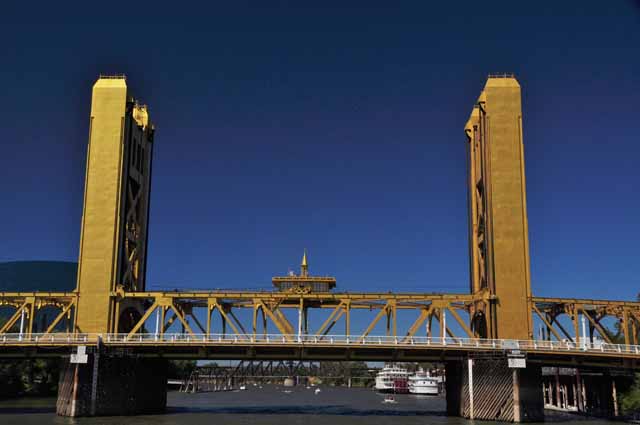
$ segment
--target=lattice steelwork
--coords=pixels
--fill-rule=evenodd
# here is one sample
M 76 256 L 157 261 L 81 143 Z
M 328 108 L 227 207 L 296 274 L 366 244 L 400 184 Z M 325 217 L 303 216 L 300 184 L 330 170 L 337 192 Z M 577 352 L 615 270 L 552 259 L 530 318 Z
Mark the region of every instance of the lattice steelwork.
M 38 333 L 46 335 L 54 332 L 73 333 L 73 320 L 77 303 L 77 294 L 73 293 L 52 292 L 20 293 L 6 293 L 0 292 L 0 308 L 12 310 L 7 319 L 0 328 L 0 335 L 14 333 L 28 337 L 33 333 Z
M 532 312 L 542 323 L 546 331 L 543 337 L 549 340 L 565 340 L 587 345 L 597 343 L 593 338 L 597 336 L 605 342 L 610 344 L 622 342 L 626 345 L 638 345 L 640 324 L 640 303 L 632 302 L 605 300 L 574 299 L 546 298 L 534 297 L 531 302 Z M 607 319 L 616 323 L 623 341 L 613 341 L 617 329 L 608 329 L 602 322 Z M 563 317 L 567 318 L 571 326 L 568 331 L 561 321 Z
M 117 281 L 127 291 L 140 291 L 145 289 L 146 255 L 148 232 L 149 201 L 151 176 L 151 164 L 153 141 L 153 128 L 150 124 L 146 105 L 138 105 L 132 98 L 127 104 L 124 144 L 126 153 L 123 159 L 125 166 L 123 174 L 124 184 L 123 196 L 124 200 L 124 207 L 122 215 L 124 219 L 123 228 L 121 235 Z
M 152 292 L 144 290 L 153 132 L 146 108 L 132 100 L 124 78 L 100 78 L 94 87 L 78 275 L 77 291 L 66 293 L 0 293 L 0 309 L 10 314 L 0 329 L 0 355 L 26 355 L 32 349 L 104 344 L 154 354 L 170 350 L 170 355 L 248 358 L 287 356 L 348 359 L 356 352 L 364 352 L 370 358 L 385 360 L 413 352 L 416 357 L 435 353 L 442 357 L 480 351 L 501 351 L 503 341 L 517 340 L 521 349 L 554 361 L 599 360 L 618 365 L 624 357 L 626 367 L 636 367 L 635 360 L 640 359 L 640 302 L 532 297 L 530 285 L 520 86 L 513 76 L 490 77 L 474 108 L 465 129 L 468 143 L 469 179 L 471 294 L 334 293 L 335 278 L 309 276 L 305 255 L 300 275 L 274 278 L 273 283 L 279 290 L 259 292 L 246 291 Z M 605 326 L 605 322 L 619 324 L 621 342 Z M 534 322 L 546 329 L 542 338 L 533 338 Z M 309 314 L 326 312 L 322 320 L 309 324 Z M 353 325 L 354 314 L 362 316 L 357 327 Z M 595 336 L 600 336 L 604 342 L 598 346 Z M 45 324 L 38 318 L 48 316 Z

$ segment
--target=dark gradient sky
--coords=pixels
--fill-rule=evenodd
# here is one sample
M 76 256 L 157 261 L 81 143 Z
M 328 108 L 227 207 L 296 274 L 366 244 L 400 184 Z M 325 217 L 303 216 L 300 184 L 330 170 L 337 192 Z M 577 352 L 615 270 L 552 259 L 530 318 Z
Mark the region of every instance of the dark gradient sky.
M 8 1 L 0 14 L 0 137 L 3 146 L 0 155 L 0 261 L 28 259 L 77 259 L 91 90 L 98 73 L 125 73 L 137 98 L 149 104 L 156 127 L 149 260 L 150 287 L 248 288 L 269 287 L 270 277 L 298 264 L 303 247 L 309 248 L 312 272 L 337 275 L 339 288 L 349 290 L 466 291 L 468 284 L 465 139 L 462 128 L 489 72 L 515 72 L 522 86 L 533 284 L 536 295 L 632 298 L 640 288 L 638 242 L 640 235 L 639 109 L 640 101 L 640 7 L 632 1 L 516 2 L 370 2 L 314 2 L 317 7 L 302 7 L 299 2 L 217 2 L 206 8 L 127 4 L 115 12 L 93 13 L 87 5 L 64 10 L 59 1 L 44 5 Z

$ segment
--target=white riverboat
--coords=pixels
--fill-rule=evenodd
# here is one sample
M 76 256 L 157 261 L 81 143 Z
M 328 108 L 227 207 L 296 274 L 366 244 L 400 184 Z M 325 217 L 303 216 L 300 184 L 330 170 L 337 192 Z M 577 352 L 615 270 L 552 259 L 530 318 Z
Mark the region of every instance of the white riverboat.
M 377 391 L 383 392 L 408 393 L 408 385 L 409 373 L 406 369 L 393 365 L 385 365 L 385 367 L 377 374 L 375 387 Z
M 424 395 L 439 395 L 440 381 L 439 377 L 432 376 L 427 372 L 426 372 L 421 369 L 413 375 L 408 378 L 408 389 L 411 394 Z

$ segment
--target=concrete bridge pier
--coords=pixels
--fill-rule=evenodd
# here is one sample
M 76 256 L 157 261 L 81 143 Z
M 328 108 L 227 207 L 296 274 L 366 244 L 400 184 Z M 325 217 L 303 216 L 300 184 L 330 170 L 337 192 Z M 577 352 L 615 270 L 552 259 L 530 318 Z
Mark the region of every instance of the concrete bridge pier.
M 541 389 L 541 367 L 529 364 L 527 368 L 521 369 L 509 368 L 507 358 L 470 358 L 463 361 L 451 361 L 446 364 L 446 379 L 447 413 L 451 416 L 459 416 L 469 419 L 487 420 L 511 422 L 527 422 L 542 421 L 544 417 L 543 395 Z
M 110 416 L 161 413 L 166 407 L 167 360 L 151 358 L 113 357 L 94 353 L 88 354 L 87 363 L 81 364 L 70 363 L 68 359 L 64 359 L 60 374 L 56 410 L 58 415 L 71 417 L 88 416 Z

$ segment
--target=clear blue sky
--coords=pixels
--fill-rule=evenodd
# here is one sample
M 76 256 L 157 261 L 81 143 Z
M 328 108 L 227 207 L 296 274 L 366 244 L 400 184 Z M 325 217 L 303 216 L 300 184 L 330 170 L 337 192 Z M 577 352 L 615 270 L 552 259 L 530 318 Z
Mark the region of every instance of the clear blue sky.
M 304 246 L 310 251 L 311 272 L 335 275 L 342 290 L 467 291 L 468 281 L 465 140 L 462 128 L 489 72 L 515 72 L 522 86 L 533 287 L 536 295 L 633 298 L 640 288 L 638 242 L 640 235 L 639 109 L 640 101 L 640 2 L 623 1 L 507 2 L 488 5 L 483 2 L 351 2 L 313 2 L 316 7 L 302 7 L 299 2 L 229 2 L 203 8 L 129 3 L 121 12 L 90 13 L 94 6 L 65 10 L 61 3 L 7 2 L 0 14 L 0 141 L 0 231 L 0 261 L 43 259 L 73 261 L 77 258 L 91 89 L 99 73 L 125 73 L 136 96 L 148 105 L 157 128 L 154 158 L 148 284 L 152 287 L 244 288 L 269 287 L 271 276 L 297 266 Z

